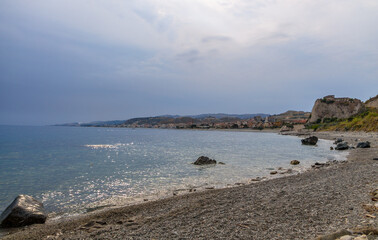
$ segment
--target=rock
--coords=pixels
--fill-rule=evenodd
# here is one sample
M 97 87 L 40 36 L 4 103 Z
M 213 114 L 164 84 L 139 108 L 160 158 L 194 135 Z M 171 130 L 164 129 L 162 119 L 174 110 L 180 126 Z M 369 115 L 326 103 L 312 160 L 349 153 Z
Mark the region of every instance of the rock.
M 205 156 L 202 156 L 200 157 L 192 164 L 197 165 L 201 165 L 216 164 L 216 160 L 212 159 L 209 158 Z
M 364 104 L 361 100 L 349 98 L 337 98 L 333 95 L 329 95 L 321 99 L 316 100 L 311 113 L 311 118 L 309 119 L 309 123 L 322 122 L 331 121 L 335 119 L 343 119 L 348 118 L 354 115 L 362 112 L 366 109 Z
M 351 235 L 351 232 L 348 231 L 344 229 L 342 230 L 341 230 L 331 234 L 315 238 L 317 239 L 315 240 L 334 240 L 343 236 L 350 235 Z
M 360 142 L 357 144 L 357 148 L 370 148 L 370 142 L 366 141 L 367 142 Z
M 334 144 L 337 144 L 343 142 L 343 139 L 341 138 L 339 138 L 335 140 Z
M 368 240 L 367 236 L 366 235 L 363 235 L 359 236 L 353 239 L 356 240 Z
M 300 161 L 296 160 L 293 160 L 289 163 L 292 165 L 296 165 L 300 164 Z
M 378 160 L 378 158 L 373 158 L 373 160 Z
M 331 145 L 330 150 L 334 150 L 334 149 Z
M 275 171 L 271 171 L 270 174 L 273 175 L 277 174 L 279 172 Z
M 347 143 L 345 142 L 341 143 L 338 143 L 336 147 L 334 148 L 337 150 L 345 150 L 349 149 L 349 147 Z
M 222 165 L 226 165 L 225 164 L 224 162 L 218 162 L 218 164 Z
M 378 95 L 374 96 L 376 97 L 371 98 L 365 102 L 366 107 L 368 107 L 378 109 Z
M 318 140 L 319 139 L 315 136 L 312 136 L 301 140 L 302 144 L 307 145 L 316 145 L 316 144 Z
M 19 227 L 34 224 L 40 224 L 45 223 L 47 216 L 44 209 L 43 204 L 32 197 L 27 195 L 19 195 L 5 210 L 0 217 L 0 225 L 4 227 Z
M 350 235 L 346 235 L 341 237 L 340 236 L 339 240 L 353 240 L 354 238 L 354 237 Z

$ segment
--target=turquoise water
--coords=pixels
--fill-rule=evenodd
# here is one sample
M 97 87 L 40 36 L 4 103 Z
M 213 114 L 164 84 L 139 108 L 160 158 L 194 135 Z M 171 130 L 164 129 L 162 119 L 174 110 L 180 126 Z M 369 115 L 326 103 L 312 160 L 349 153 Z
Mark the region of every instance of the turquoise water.
M 42 200 L 48 211 L 60 214 L 85 212 L 88 208 L 103 205 L 122 205 L 145 198 L 153 198 L 171 195 L 175 189 L 197 187 L 222 187 L 238 182 L 245 182 L 254 177 L 261 176 L 269 176 L 270 168 L 284 167 L 289 169 L 291 160 L 298 159 L 302 163 L 297 168 L 304 168 L 317 161 L 322 162 L 332 159 L 344 159 L 346 154 L 328 150 L 332 142 L 320 140 L 317 147 L 301 145 L 299 137 L 283 136 L 272 133 L 248 132 L 145 129 L 55 127 L 24 127 L 0 126 L 0 212 L 19 194 L 28 194 Z M 227 164 L 208 167 L 199 167 L 191 164 L 202 154 Z

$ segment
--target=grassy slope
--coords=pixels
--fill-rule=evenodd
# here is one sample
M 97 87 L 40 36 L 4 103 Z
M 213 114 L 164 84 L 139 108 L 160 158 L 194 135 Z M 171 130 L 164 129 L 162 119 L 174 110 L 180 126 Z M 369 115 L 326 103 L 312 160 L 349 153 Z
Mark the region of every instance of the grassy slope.
M 353 117 L 346 119 L 338 119 L 330 121 L 325 123 L 313 124 L 308 127 L 320 131 L 355 131 L 378 132 L 378 109 L 369 109 L 363 113 L 357 115 Z

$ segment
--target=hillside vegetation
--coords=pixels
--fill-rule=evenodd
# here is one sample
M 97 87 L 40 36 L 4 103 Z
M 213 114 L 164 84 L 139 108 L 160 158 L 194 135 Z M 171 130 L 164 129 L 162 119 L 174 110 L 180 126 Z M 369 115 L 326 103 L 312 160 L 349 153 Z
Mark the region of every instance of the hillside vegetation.
M 353 131 L 378 132 L 378 110 L 373 108 L 369 108 L 362 113 L 358 114 L 347 119 L 338 119 L 334 118 L 324 119 L 322 123 L 318 122 L 316 123 L 310 124 L 306 127 L 319 131 Z

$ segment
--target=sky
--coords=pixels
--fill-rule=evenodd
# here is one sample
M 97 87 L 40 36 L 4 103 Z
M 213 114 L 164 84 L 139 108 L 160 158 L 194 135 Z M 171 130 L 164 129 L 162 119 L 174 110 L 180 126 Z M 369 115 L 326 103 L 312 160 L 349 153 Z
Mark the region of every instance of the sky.
M 0 0 L 0 124 L 32 125 L 124 119 L 170 114 L 188 115 L 206 113 L 261 113 L 276 114 L 291 110 L 311 111 L 315 99 L 331 94 L 337 97 L 354 97 L 364 101 L 378 94 L 378 0 L 148 0 L 32 0 Z

